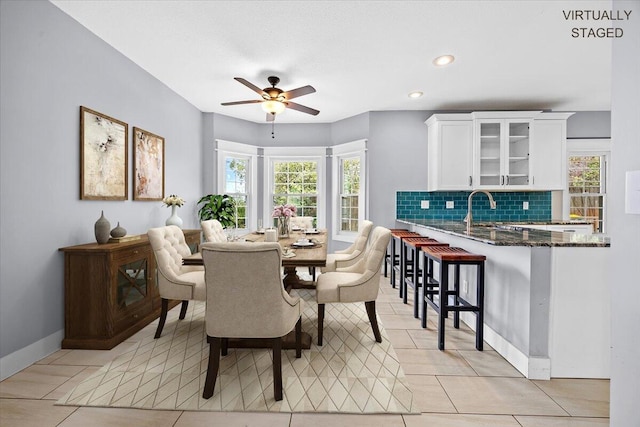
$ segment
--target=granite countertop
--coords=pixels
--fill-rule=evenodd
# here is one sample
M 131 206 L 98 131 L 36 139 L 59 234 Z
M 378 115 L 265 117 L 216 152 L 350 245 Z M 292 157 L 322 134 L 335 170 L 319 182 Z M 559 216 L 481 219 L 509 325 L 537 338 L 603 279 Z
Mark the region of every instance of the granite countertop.
M 513 223 L 482 223 L 474 224 L 471 229 L 471 234 L 466 234 L 466 224 L 460 221 L 427 220 L 413 219 L 408 220 L 396 219 L 397 222 L 437 231 L 497 246 L 533 246 L 560 247 L 610 247 L 609 238 L 601 235 L 587 235 L 583 234 L 558 232 L 542 230 L 526 229 L 518 227 L 503 226 L 500 224 L 515 224 Z M 561 224 L 577 223 L 556 221 L 548 223 Z M 536 224 L 532 222 L 527 224 Z

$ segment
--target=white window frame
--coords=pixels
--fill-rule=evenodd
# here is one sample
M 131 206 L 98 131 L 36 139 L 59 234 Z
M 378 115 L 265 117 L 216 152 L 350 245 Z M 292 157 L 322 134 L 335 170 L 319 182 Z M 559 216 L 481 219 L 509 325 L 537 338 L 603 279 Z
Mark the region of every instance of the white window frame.
M 273 208 L 272 202 L 273 198 L 272 190 L 274 186 L 274 163 L 280 161 L 317 161 L 317 219 L 316 226 L 319 228 L 326 228 L 326 156 L 327 147 L 263 147 L 264 165 L 264 173 L 265 177 L 264 181 L 263 202 L 263 225 L 271 224 Z
M 607 190 L 610 166 L 611 140 L 606 138 L 580 139 L 567 139 L 566 172 L 567 177 L 565 187 L 565 191 L 563 191 L 563 220 L 570 220 L 570 201 L 571 195 L 569 192 L 569 158 L 577 156 L 602 156 L 604 159 L 604 166 L 600 166 L 604 169 L 604 175 L 602 178 L 604 188 L 602 192 L 604 196 L 603 205 L 603 232 L 606 233 L 608 229 L 608 211 L 607 207 L 608 203 Z
M 226 184 L 226 158 L 231 157 L 247 160 L 247 175 L 245 183 L 247 191 L 247 203 L 246 220 L 247 228 L 240 231 L 255 230 L 257 227 L 258 212 L 257 205 L 258 198 L 257 193 L 258 188 L 257 183 L 257 169 L 258 147 L 240 143 L 222 140 L 216 140 L 217 164 L 217 192 L 220 194 L 225 194 Z
M 332 239 L 337 241 L 348 242 L 354 242 L 358 233 L 356 232 L 341 231 L 341 186 L 342 180 L 341 161 L 344 159 L 358 157 L 360 158 L 360 191 L 358 195 L 358 221 L 360 225 L 368 216 L 368 192 L 366 150 L 367 139 L 363 139 L 337 145 L 332 147 L 332 189 L 333 211 L 332 232 Z

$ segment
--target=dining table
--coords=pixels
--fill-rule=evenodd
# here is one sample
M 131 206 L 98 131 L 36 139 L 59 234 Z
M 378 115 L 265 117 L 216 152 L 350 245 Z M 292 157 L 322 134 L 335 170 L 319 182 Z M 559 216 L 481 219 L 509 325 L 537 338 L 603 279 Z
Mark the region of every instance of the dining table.
M 278 242 L 283 249 L 282 264 L 284 271 L 283 285 L 288 292 L 292 289 L 315 289 L 315 282 L 312 280 L 304 280 L 298 274 L 297 267 L 307 267 L 312 269 L 319 268 L 326 266 L 327 254 L 327 249 L 326 245 L 327 235 L 326 230 L 304 230 L 292 230 L 287 237 L 279 237 Z M 261 231 L 256 231 L 239 237 L 236 241 L 251 242 L 264 242 L 266 233 Z M 201 254 L 199 252 L 183 258 L 183 265 L 202 265 L 203 263 Z
M 326 266 L 327 254 L 326 242 L 327 238 L 326 230 L 319 230 L 292 230 L 287 237 L 279 237 L 278 242 L 283 249 L 282 264 L 284 271 L 283 286 L 289 294 L 292 289 L 315 289 L 315 282 L 311 280 L 304 280 L 297 274 L 297 267 L 314 268 Z M 271 348 L 271 340 L 240 338 L 228 339 L 228 348 Z M 238 237 L 237 241 L 248 242 L 264 242 L 266 233 L 258 231 Z M 183 258 L 183 265 L 203 265 L 202 254 L 198 252 Z M 282 341 L 282 349 L 295 349 L 295 334 L 292 330 Z M 302 349 L 309 349 L 311 345 L 311 337 L 309 333 L 302 331 Z

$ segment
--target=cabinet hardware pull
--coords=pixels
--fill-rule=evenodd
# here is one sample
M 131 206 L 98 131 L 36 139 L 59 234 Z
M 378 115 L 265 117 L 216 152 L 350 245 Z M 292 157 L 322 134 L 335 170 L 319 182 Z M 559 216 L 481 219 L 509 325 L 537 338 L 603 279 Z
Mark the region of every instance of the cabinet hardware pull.
M 472 176 L 469 176 L 469 186 L 472 186 Z
M 506 185 L 509 185 L 509 175 L 506 175 Z
M 500 181 L 500 185 L 504 185 L 504 175 L 501 175 Z
M 139 251 L 138 250 L 134 250 L 133 252 L 134 254 L 138 254 Z

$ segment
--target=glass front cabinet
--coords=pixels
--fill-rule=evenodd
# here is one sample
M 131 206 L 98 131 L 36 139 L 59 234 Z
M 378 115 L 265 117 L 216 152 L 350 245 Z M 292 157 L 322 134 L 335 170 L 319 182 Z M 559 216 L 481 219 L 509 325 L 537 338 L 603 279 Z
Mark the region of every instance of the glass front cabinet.
M 479 118 L 474 121 L 474 162 L 474 188 L 501 189 L 529 189 L 531 185 L 531 175 L 530 160 L 533 116 L 525 117 L 501 118 Z M 474 113 L 482 116 L 491 115 L 499 113 Z

